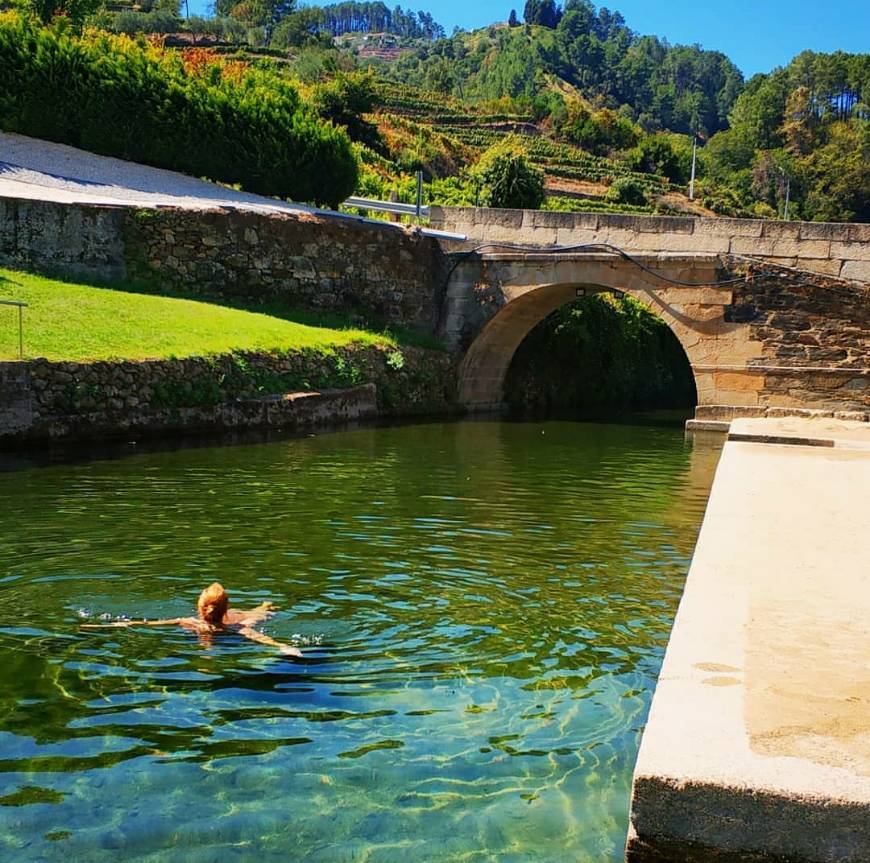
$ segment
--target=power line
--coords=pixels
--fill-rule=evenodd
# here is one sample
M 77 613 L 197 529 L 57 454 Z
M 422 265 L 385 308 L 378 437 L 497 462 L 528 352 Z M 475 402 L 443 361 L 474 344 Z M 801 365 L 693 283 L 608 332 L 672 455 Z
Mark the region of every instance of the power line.
M 655 278 L 667 283 L 682 287 L 712 287 L 742 282 L 744 278 L 734 278 L 717 281 L 689 282 L 670 277 L 656 271 L 619 247 L 606 243 L 601 243 L 538 247 L 528 246 L 522 244 L 493 242 L 479 245 L 462 253 L 448 272 L 445 288 L 456 269 L 464 260 L 485 249 L 495 249 L 542 254 L 576 252 L 612 252 Z

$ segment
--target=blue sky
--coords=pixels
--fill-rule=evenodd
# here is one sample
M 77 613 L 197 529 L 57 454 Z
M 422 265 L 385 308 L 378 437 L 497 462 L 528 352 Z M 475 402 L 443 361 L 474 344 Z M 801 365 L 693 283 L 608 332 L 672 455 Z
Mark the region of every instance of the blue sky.
M 608 3 L 596 3 L 621 12 L 631 28 L 640 33 L 658 35 L 675 44 L 700 44 L 703 48 L 719 50 L 728 55 L 747 77 L 783 65 L 801 50 L 870 52 L 870 0 L 834 0 L 826 4 L 813 0 L 612 0 Z M 479 28 L 495 21 L 506 20 L 513 4 L 521 18 L 524 0 L 432 0 L 428 3 L 417 0 L 397 0 L 404 8 L 426 9 L 450 32 L 455 25 L 468 29 Z M 212 0 L 190 0 L 191 13 L 205 11 Z M 385 0 L 392 7 L 396 0 Z M 303 5 L 327 5 L 307 2 Z

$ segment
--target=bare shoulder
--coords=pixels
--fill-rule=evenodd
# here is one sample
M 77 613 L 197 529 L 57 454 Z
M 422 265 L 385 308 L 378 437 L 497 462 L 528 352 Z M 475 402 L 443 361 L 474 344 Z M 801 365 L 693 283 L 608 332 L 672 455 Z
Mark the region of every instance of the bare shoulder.
M 210 630 L 211 627 L 198 618 L 192 617 L 186 617 L 175 620 L 174 622 L 185 628 L 197 631 Z

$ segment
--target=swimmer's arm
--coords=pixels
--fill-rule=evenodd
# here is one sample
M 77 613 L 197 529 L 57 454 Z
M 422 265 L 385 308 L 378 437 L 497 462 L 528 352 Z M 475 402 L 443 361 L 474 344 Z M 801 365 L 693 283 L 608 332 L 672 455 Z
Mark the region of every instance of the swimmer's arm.
M 255 642 L 269 646 L 278 648 L 283 654 L 296 657 L 302 657 L 302 653 L 296 648 L 292 646 L 278 641 L 250 627 L 244 626 L 238 630 L 239 634 Z
M 275 604 L 267 601 L 252 609 L 247 611 L 238 611 L 231 609 L 230 614 L 238 614 L 239 616 L 236 622 L 244 627 L 248 627 L 265 620 L 274 614 Z
M 189 618 L 175 618 L 173 619 L 147 620 L 128 620 L 102 624 L 80 624 L 81 628 L 124 628 L 132 626 L 156 626 L 177 625 L 190 626 L 194 620 Z

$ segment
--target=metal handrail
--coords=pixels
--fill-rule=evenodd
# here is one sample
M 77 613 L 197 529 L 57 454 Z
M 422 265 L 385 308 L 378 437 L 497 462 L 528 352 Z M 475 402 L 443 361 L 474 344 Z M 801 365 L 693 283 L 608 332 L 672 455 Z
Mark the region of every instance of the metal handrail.
M 19 359 L 23 359 L 23 309 L 28 307 L 27 303 L 21 301 L 0 299 L 0 305 L 6 305 L 16 307 L 18 307 L 19 331 Z
M 429 216 L 429 206 L 418 206 L 414 204 L 408 204 L 355 197 L 351 197 L 344 201 L 344 206 L 410 216 L 428 218 Z
M 416 204 L 400 203 L 396 201 L 385 201 L 355 197 L 350 197 L 344 202 L 344 206 L 390 213 L 400 215 L 414 216 L 418 221 L 422 218 L 429 218 L 430 213 L 429 207 L 423 206 L 423 171 L 416 171 Z M 395 190 L 392 195 L 397 197 Z

